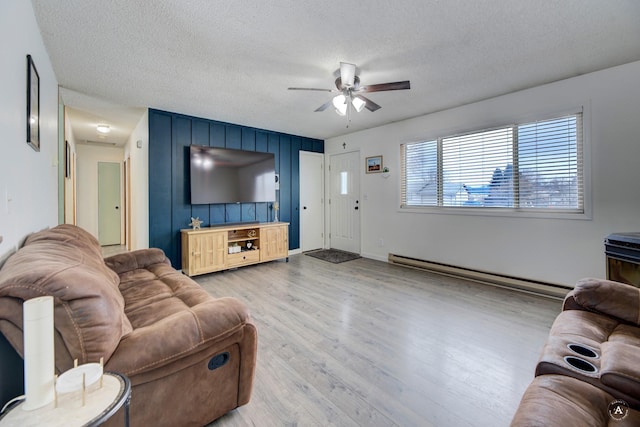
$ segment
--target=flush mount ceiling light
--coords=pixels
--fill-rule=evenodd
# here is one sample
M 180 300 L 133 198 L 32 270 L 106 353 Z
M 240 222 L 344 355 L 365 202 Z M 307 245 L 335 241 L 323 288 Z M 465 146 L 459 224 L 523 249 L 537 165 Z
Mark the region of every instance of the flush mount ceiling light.
M 98 124 L 96 128 L 98 133 L 104 134 L 108 134 L 110 131 L 110 126 L 103 124 Z

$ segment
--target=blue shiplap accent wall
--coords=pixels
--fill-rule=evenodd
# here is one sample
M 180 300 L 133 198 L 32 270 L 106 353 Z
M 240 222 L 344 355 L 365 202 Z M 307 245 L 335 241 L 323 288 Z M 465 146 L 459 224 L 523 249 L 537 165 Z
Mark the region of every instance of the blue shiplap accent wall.
M 272 203 L 190 205 L 189 165 L 189 145 L 207 145 L 216 147 L 275 153 L 276 171 L 280 176 L 280 190 L 277 194 L 280 206 L 279 220 L 289 222 L 289 249 L 300 248 L 299 185 L 299 150 L 324 153 L 324 141 L 188 116 L 180 114 L 150 109 L 149 114 L 149 245 L 164 250 L 175 268 L 181 268 L 181 253 L 180 230 L 189 227 L 190 217 L 199 217 L 205 226 L 228 223 L 273 221 Z

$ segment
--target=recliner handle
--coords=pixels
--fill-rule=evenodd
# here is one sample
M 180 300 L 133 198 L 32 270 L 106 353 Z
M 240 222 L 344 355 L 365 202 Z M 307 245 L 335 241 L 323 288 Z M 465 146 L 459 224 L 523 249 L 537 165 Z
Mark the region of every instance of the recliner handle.
M 208 365 L 209 370 L 214 370 L 225 365 L 229 360 L 230 356 L 229 352 L 224 352 L 219 354 L 212 357 L 209 362 Z

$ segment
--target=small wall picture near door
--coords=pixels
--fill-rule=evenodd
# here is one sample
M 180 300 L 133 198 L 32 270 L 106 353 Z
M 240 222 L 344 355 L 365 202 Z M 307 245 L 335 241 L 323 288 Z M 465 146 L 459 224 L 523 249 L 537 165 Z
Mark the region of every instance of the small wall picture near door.
M 366 157 L 366 173 L 378 173 L 382 172 L 383 167 L 382 166 L 382 161 L 383 159 L 381 155 L 377 156 Z

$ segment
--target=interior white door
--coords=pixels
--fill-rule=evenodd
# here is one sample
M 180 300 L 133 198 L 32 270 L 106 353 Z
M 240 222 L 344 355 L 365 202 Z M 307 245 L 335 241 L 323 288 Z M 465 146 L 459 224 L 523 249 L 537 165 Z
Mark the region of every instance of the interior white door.
M 323 248 L 324 246 L 324 185 L 323 154 L 310 152 L 300 151 L 300 208 L 301 248 L 303 252 Z
M 120 207 L 121 201 L 120 164 L 109 162 L 98 162 L 98 240 L 102 246 L 121 244 L 121 211 Z
M 333 248 L 356 253 L 360 253 L 360 207 L 359 203 L 360 185 L 360 172 L 359 168 L 360 160 L 359 151 L 332 155 L 330 159 L 330 221 L 330 246 Z

